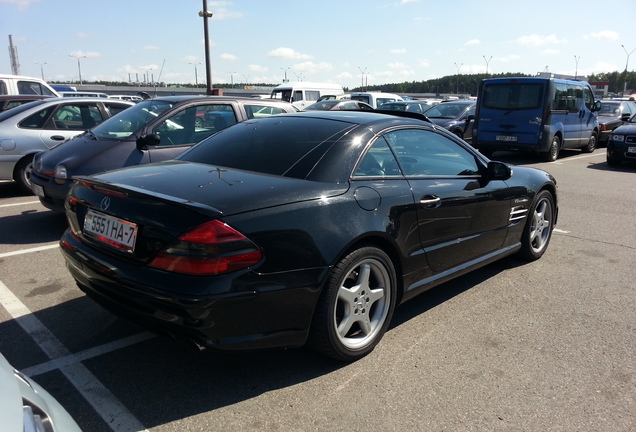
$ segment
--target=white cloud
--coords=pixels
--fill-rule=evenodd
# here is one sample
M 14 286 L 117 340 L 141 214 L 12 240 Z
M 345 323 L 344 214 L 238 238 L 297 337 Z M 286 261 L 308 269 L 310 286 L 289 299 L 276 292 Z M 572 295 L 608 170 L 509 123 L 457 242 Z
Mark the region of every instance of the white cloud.
M 207 10 L 213 13 L 212 19 L 217 20 L 235 19 L 239 19 L 243 17 L 243 14 L 240 12 L 235 12 L 228 9 L 232 2 L 226 1 L 208 1 L 208 5 Z
M 79 50 L 77 51 L 72 52 L 68 55 L 71 57 L 82 58 L 99 58 L 103 56 L 100 53 L 96 52 L 86 52 Z
M 26 11 L 29 7 L 32 4 L 40 2 L 42 0 L 0 0 L 0 3 L 12 4 L 17 6 L 18 10 L 22 12 Z
M 156 46 L 149 45 L 144 47 L 145 50 L 159 50 L 160 48 Z
M 248 68 L 251 72 L 259 73 L 263 74 L 268 72 L 269 69 L 268 68 L 263 66 L 257 65 L 251 64 L 253 65 L 249 65 Z
M 290 59 L 294 59 L 307 60 L 312 59 L 312 57 L 308 55 L 300 53 L 290 48 L 281 47 L 267 53 L 268 57 L 273 57 Z
M 480 40 L 476 39 L 472 39 L 465 43 L 464 46 L 474 46 L 479 45 L 481 44 Z
M 618 40 L 620 37 L 618 33 L 618 32 L 610 30 L 602 30 L 604 31 L 594 32 L 590 34 L 590 37 L 594 39 L 613 41 Z
M 235 56 L 231 54 L 223 53 L 225 54 L 221 54 L 220 57 L 222 60 L 227 61 L 233 62 L 238 60 L 239 59 Z
M 307 75 L 324 72 L 328 72 L 334 69 L 331 63 L 323 62 L 319 63 L 309 62 L 304 62 L 295 65 L 292 67 L 292 71 L 305 73 Z
M 390 52 L 392 54 L 406 54 L 407 52 L 407 50 L 403 48 L 399 48 L 401 49 L 391 49 Z
M 567 39 L 558 39 L 556 35 L 551 35 L 545 36 L 533 34 L 532 35 L 522 36 L 515 41 L 520 45 L 530 47 L 536 47 L 540 46 L 567 43 Z
M 553 49 L 546 49 L 542 51 L 541 54 L 548 55 L 556 55 L 560 54 L 560 51 Z

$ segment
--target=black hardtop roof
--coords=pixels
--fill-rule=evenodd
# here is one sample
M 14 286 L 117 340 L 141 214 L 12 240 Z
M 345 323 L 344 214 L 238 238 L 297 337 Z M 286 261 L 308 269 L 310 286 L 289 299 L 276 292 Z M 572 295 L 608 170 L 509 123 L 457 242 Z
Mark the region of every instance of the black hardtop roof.
M 376 110 L 372 111 L 354 110 L 344 111 L 316 110 L 314 111 L 303 111 L 295 113 L 281 114 L 274 116 L 263 118 L 266 119 L 272 118 L 276 119 L 282 116 L 301 117 L 306 117 L 322 119 L 337 120 L 356 124 L 369 126 L 375 124 L 385 122 L 394 122 L 398 120 L 404 123 L 416 125 L 420 125 L 424 122 L 429 125 L 432 123 L 424 115 L 412 112 L 385 110 Z

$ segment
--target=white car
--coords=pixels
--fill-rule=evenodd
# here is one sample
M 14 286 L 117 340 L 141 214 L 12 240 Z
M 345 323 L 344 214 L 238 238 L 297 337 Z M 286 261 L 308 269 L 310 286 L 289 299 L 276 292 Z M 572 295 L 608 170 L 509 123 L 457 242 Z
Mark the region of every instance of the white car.
M 13 368 L 0 353 L 0 416 L 3 432 L 81 432 L 80 428 L 67 411 L 45 390 L 32 380 Z
M 131 106 L 135 106 L 134 102 L 104 98 L 49 98 L 25 104 L 0 113 L 0 180 L 14 180 L 26 192 L 31 192 L 29 177 L 29 167 L 35 154 L 43 150 L 47 150 L 68 139 L 78 135 Z

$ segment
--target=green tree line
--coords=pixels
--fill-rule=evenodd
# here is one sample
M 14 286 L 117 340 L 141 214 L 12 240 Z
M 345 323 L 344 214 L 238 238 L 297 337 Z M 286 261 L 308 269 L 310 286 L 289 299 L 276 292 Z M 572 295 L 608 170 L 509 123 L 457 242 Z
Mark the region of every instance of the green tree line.
M 534 75 L 519 73 L 485 74 L 463 74 L 447 76 L 435 79 L 423 81 L 417 81 L 369 86 L 364 88 L 360 87 L 355 88 L 349 91 L 379 91 L 404 94 L 408 93 L 463 94 L 477 95 L 479 84 L 483 79 L 491 78 L 514 77 L 529 77 Z M 608 73 L 593 74 L 587 77 L 587 80 L 593 82 L 609 82 L 609 93 L 622 93 L 624 88 L 630 91 L 636 88 L 636 72 L 612 72 Z
M 452 75 L 429 80 L 375 85 L 345 89 L 347 91 L 379 91 L 403 94 L 418 93 L 449 94 L 469 94 L 476 97 L 480 81 L 487 78 L 514 77 L 528 77 L 533 75 L 518 73 L 484 74 L 464 74 Z M 630 92 L 636 88 L 636 72 L 624 72 L 616 72 L 593 74 L 587 77 L 588 81 L 595 82 L 609 82 L 609 93 L 622 93 L 624 88 Z M 274 86 L 279 85 L 270 83 L 230 84 L 213 83 L 213 88 L 240 88 L 246 86 Z M 132 84 L 124 81 L 98 81 L 92 82 L 84 81 L 85 85 L 127 86 Z M 205 89 L 205 84 L 201 83 L 196 86 L 192 84 L 181 84 L 160 82 L 155 85 L 159 87 L 173 87 L 200 88 Z M 155 83 L 146 83 L 144 84 L 149 87 L 153 87 Z M 144 85 L 143 83 L 134 83 L 135 86 Z M 57 84 L 61 83 L 51 82 Z

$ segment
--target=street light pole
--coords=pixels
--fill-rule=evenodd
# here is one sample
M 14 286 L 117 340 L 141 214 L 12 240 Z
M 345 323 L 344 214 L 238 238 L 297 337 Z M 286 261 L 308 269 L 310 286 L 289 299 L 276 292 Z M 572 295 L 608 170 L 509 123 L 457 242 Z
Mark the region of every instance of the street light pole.
M 85 55 L 73 54 L 69 54 L 69 57 L 72 57 L 77 59 L 78 69 L 79 81 L 79 85 L 82 85 L 82 79 L 81 72 L 80 59 L 83 58 L 87 58 L 87 56 Z
M 195 79 L 195 87 L 198 87 L 198 82 L 197 65 L 203 64 L 201 62 L 197 63 L 191 62 L 189 62 L 189 64 L 194 65 Z
M 209 39 L 208 23 L 208 19 L 212 17 L 214 13 L 207 11 L 207 0 L 202 0 L 203 10 L 199 12 L 199 16 L 203 18 L 204 26 L 204 36 L 205 50 L 206 72 L 206 95 L 213 95 L 212 85 L 211 70 L 210 60 Z
M 463 65 L 463 63 L 458 66 L 456 65 L 458 64 L 454 63 L 457 69 L 457 74 L 458 76 L 456 86 L 456 94 L 459 94 L 459 80 L 460 70 Z
M 361 67 L 358 67 L 361 73 L 361 90 L 364 91 L 364 75 L 367 69 L 367 67 L 365 67 L 363 71 Z
M 287 75 L 287 70 L 291 69 L 289 68 L 291 67 L 283 68 L 285 67 L 280 67 L 280 69 L 284 70 L 284 81 L 282 82 L 288 82 Z
M 231 77 L 231 87 L 232 89 L 234 88 L 233 79 L 233 75 L 237 72 L 235 71 L 227 71 L 227 73 L 229 73 Z
M 578 65 L 580 57 L 581 56 L 574 56 L 575 62 L 575 79 L 577 78 L 578 74 Z
M 489 63 L 492 58 L 492 57 L 491 55 L 489 59 L 486 59 L 485 54 L 483 57 L 486 63 L 486 75 L 488 75 L 488 73 Z
M 625 49 L 624 45 L 621 45 L 621 46 L 627 55 L 626 65 L 625 68 L 624 72 L 625 78 L 624 84 L 623 95 L 623 97 L 626 91 L 627 81 L 627 73 L 629 58 L 632 53 L 636 50 L 636 48 L 630 52 L 628 53 L 626 47 Z
M 43 65 L 49 64 L 47 63 L 49 62 L 39 63 L 35 61 L 34 60 L 34 64 L 36 64 L 40 66 L 41 72 L 41 77 L 44 82 L 45 80 L 43 70 Z

